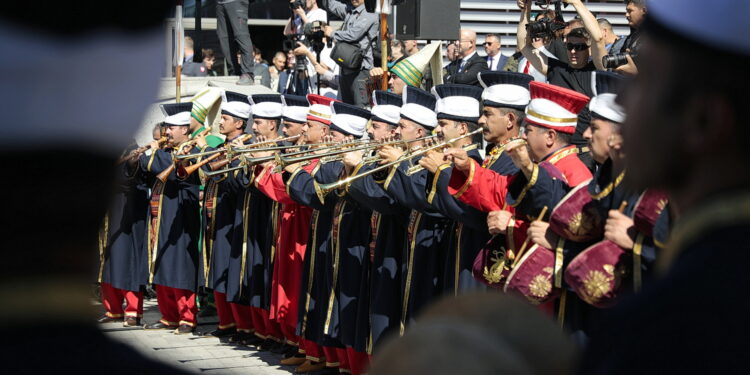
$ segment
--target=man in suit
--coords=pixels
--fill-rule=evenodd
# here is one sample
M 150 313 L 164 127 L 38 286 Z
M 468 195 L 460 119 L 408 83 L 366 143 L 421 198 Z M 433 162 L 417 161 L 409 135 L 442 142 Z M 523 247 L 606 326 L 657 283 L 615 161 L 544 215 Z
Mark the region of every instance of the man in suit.
M 504 67 L 508 60 L 508 56 L 503 55 L 501 52 L 501 40 L 497 35 L 493 34 L 488 34 L 485 36 L 484 49 L 485 47 L 487 65 L 489 70 L 494 71 L 502 71 L 503 67 Z
M 476 32 L 468 29 L 461 29 L 458 52 L 458 58 L 448 66 L 445 81 L 447 83 L 455 83 L 480 86 L 477 75 L 480 72 L 488 69 L 487 62 L 484 57 L 478 55 L 476 49 Z

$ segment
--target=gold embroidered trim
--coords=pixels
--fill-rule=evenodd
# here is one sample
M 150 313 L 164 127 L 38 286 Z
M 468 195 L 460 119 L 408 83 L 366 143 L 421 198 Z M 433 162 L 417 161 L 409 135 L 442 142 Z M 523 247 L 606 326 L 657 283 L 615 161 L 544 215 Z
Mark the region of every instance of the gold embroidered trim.
M 400 326 L 400 337 L 405 333 L 406 319 L 410 295 L 411 281 L 413 271 L 414 251 L 416 243 L 416 230 L 418 227 L 421 220 L 422 214 L 416 211 L 412 211 L 412 216 L 409 227 L 407 231 L 412 233 L 411 239 L 409 242 L 409 256 L 407 268 L 407 275 L 404 294 L 404 298 L 402 304 L 402 312 Z
M 557 241 L 555 253 L 554 272 L 554 285 L 557 289 L 562 287 L 562 283 L 564 264 L 564 249 L 565 239 L 561 237 Z
M 244 276 L 246 268 L 247 250 L 247 245 L 249 222 L 249 212 L 250 212 L 252 193 L 248 189 L 245 194 L 245 201 L 243 205 L 243 237 L 241 267 L 239 277 L 239 293 L 241 296 L 243 286 Z
M 548 116 L 540 114 L 537 112 L 527 108 L 527 114 L 543 120 L 552 122 L 561 123 L 576 123 L 577 121 L 577 117 L 575 118 L 561 118 Z
M 615 187 L 619 186 L 622 181 L 623 180 L 625 175 L 625 171 L 622 171 L 616 178 L 616 179 L 605 187 L 600 193 L 593 195 L 592 194 L 592 199 L 596 200 L 600 200 L 601 198 L 605 197 L 611 193 Z
M 534 186 L 538 178 L 539 168 L 538 164 L 533 164 L 533 168 L 532 175 L 525 187 L 523 188 L 514 204 L 508 204 L 512 207 L 517 207 L 522 201 L 525 196 L 530 189 L 530 188 Z
M 568 156 L 573 155 L 578 153 L 578 149 L 574 146 L 567 146 L 557 151 L 550 156 L 546 161 L 554 165 L 562 159 Z
M 308 280 L 306 293 L 305 310 L 301 326 L 301 332 L 300 337 L 305 337 L 306 328 L 311 298 L 312 286 L 313 288 L 315 260 L 317 248 L 317 227 L 319 216 L 319 210 L 313 210 L 311 218 L 311 243 L 313 247 L 312 249 L 307 249 L 306 251 L 310 252 L 310 263 L 308 275 Z
M 450 166 L 451 165 L 446 163 L 439 166 L 435 173 L 433 177 L 430 191 L 427 197 L 427 202 L 431 205 L 433 201 L 436 194 L 437 185 L 441 172 L 445 169 L 449 168 Z
M 324 333 L 331 335 L 329 330 L 332 316 L 332 312 L 335 295 L 335 291 L 338 279 L 338 272 L 340 256 L 340 231 L 336 228 L 332 228 L 331 238 L 333 251 L 334 251 L 333 279 L 328 306 L 328 310 L 324 327 Z M 343 216 L 346 200 L 340 200 L 337 204 L 338 211 L 339 211 L 335 218 L 333 225 L 336 226 L 340 225 Z
M 469 188 L 472 184 L 475 173 L 476 164 L 472 159 L 470 162 L 470 169 L 469 174 L 466 181 L 454 196 L 457 199 L 461 197 Z
M 391 169 L 384 183 L 384 190 L 388 191 L 387 190 L 398 168 L 398 165 L 394 165 Z

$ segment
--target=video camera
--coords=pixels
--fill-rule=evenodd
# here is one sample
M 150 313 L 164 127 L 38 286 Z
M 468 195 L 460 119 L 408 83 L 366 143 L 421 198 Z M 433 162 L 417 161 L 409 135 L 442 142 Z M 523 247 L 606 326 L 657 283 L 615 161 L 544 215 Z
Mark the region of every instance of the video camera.
M 283 42 L 283 50 L 286 52 L 297 48 L 297 42 L 300 42 L 312 50 L 319 55 L 326 45 L 330 48 L 332 44 L 330 39 L 327 44 L 324 42 L 325 34 L 323 29 L 327 24 L 322 21 L 314 21 L 305 24 L 303 28 L 303 33 L 286 36 Z M 305 56 L 298 56 L 297 59 L 296 70 L 305 70 L 307 60 Z
M 562 16 L 562 4 L 561 0 L 543 0 L 539 1 L 535 1 L 535 4 L 543 9 L 548 9 L 550 5 L 554 5 L 555 11 L 555 17 L 554 19 L 547 16 L 538 21 L 528 23 L 526 26 L 527 33 L 533 38 L 547 38 L 554 37 L 555 33 L 565 28 L 567 25 Z

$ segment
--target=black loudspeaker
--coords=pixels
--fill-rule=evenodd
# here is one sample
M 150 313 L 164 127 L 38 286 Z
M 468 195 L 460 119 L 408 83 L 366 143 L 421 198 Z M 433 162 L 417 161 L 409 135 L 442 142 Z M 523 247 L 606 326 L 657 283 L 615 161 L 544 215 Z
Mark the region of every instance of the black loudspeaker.
M 419 39 L 426 40 L 455 40 L 459 38 L 460 26 L 460 0 L 406 0 L 396 6 L 396 29 L 394 32 L 396 39 L 403 40 Z

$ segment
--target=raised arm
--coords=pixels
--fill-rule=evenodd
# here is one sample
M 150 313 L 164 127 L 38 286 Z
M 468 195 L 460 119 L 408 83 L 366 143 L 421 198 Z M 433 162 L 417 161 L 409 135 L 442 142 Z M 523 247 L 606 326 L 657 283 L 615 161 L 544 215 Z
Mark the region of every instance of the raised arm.
M 520 51 L 526 46 L 527 38 L 527 34 L 526 27 L 528 23 L 531 5 L 531 1 L 526 2 L 525 0 L 518 0 L 518 5 L 522 12 L 520 20 L 518 25 L 517 32 L 517 46 L 516 51 Z
M 591 40 L 591 53 L 594 64 L 598 70 L 606 70 L 602 62 L 602 57 L 607 54 L 603 35 L 596 19 L 589 9 L 588 10 L 581 0 L 563 0 L 567 3 L 573 5 L 581 19 L 587 32 L 589 33 Z

